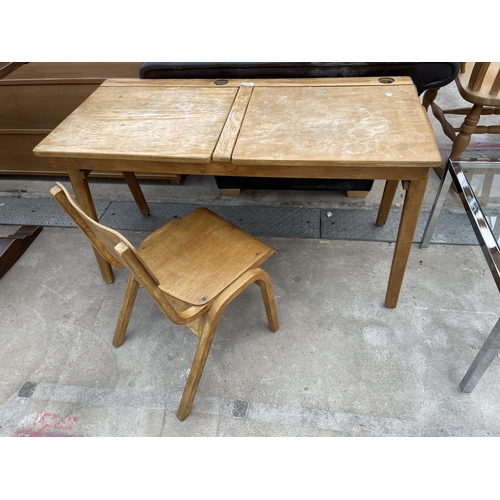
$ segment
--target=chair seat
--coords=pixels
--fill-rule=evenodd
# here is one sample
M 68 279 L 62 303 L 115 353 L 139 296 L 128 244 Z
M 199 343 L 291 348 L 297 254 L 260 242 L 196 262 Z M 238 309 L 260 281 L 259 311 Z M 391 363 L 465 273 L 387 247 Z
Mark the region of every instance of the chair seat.
M 475 63 L 466 63 L 464 72 L 459 73 L 456 80 L 458 90 L 463 98 L 469 102 L 489 106 L 500 106 L 500 95 L 490 95 L 490 91 L 500 70 L 500 62 L 491 62 L 485 75 L 484 80 L 477 91 L 472 90 L 469 86 Z
M 209 303 L 243 273 L 249 269 L 257 267 L 276 251 L 272 248 L 205 208 L 198 208 L 183 218 L 174 220 L 156 231 L 146 238 L 138 248 L 139 254 L 157 280 L 159 289 L 174 298 L 193 305 L 203 305 Z

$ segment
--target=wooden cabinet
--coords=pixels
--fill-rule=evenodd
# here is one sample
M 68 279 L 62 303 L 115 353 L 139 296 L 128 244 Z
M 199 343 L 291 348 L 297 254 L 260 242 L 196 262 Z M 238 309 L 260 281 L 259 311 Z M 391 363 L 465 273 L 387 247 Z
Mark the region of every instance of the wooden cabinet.
M 141 62 L 105 63 L 54 63 L 32 62 L 20 67 L 0 80 L 0 174 L 43 175 L 65 175 L 63 171 L 55 170 L 45 158 L 34 157 L 33 148 L 100 86 L 102 82 L 109 78 L 138 78 Z M 145 173 L 138 176 L 144 178 L 167 179 L 176 184 L 180 183 L 180 176 L 173 174 L 150 174 Z M 116 177 L 116 173 L 100 173 L 99 177 Z

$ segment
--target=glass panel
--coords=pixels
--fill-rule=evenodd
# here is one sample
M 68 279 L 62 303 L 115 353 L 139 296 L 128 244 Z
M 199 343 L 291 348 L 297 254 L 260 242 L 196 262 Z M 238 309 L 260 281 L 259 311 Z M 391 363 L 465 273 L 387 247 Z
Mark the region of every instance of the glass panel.
M 460 165 L 480 206 L 496 240 L 500 241 L 500 162 L 475 160 L 477 161 L 459 161 Z

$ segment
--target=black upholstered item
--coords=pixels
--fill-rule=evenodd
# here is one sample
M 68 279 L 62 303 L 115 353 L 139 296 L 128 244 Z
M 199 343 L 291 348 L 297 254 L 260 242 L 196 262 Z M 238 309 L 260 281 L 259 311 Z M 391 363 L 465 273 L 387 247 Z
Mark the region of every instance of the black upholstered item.
M 139 77 L 144 79 L 201 78 L 215 79 L 222 78 L 308 78 L 335 77 L 410 76 L 415 84 L 419 95 L 428 88 L 438 88 L 446 85 L 454 80 L 459 72 L 460 64 L 455 62 L 300 62 L 296 63 L 292 62 L 146 62 L 141 65 Z
M 428 89 L 442 87 L 452 82 L 458 74 L 461 63 L 453 62 L 146 62 L 141 65 L 139 76 L 145 79 L 186 79 L 190 78 L 217 79 L 295 78 L 408 76 L 412 78 L 419 95 Z M 289 179 L 279 179 L 243 177 L 214 176 L 219 189 L 308 189 L 350 191 L 369 191 L 373 185 L 373 180 Z

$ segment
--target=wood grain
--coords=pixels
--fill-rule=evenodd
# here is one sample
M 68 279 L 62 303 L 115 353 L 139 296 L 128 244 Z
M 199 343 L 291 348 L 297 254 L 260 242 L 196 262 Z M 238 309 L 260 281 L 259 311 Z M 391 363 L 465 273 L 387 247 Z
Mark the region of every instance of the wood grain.
M 416 90 L 410 86 L 393 86 L 390 93 L 382 86 L 362 87 L 259 87 L 254 89 L 231 161 L 236 164 L 299 165 L 417 165 L 441 161 L 432 129 L 416 96 Z
M 170 222 L 145 239 L 138 251 L 120 233 L 97 222 L 78 206 L 64 186 L 58 183 L 51 190 L 51 194 L 73 219 L 107 260 L 115 265 L 128 267 L 131 273 L 113 338 L 113 346 L 118 347 L 124 342 L 127 328 L 139 286 L 142 285 L 164 314 L 176 324 L 185 325 L 198 337 L 199 341 L 177 413 L 178 420 L 183 420 L 189 415 L 217 327 L 227 305 L 252 283 L 257 283 L 261 290 L 269 327 L 274 333 L 279 327 L 271 280 L 268 274 L 257 266 L 275 253 L 273 249 L 206 209 L 198 208 L 185 217 Z
M 27 63 L 19 62 L 2 62 L 4 63 L 0 63 L 0 79 L 3 79 L 19 68 L 26 64 Z
M 465 71 L 458 74 L 456 81 L 458 90 L 463 98 L 469 102 L 489 106 L 500 106 L 500 98 L 498 94 L 500 83 L 499 77 L 500 69 L 500 62 L 482 63 L 473 63 L 469 62 L 465 64 Z M 474 75 L 475 79 L 471 80 Z M 473 72 L 476 68 L 476 73 Z
M 183 218 L 174 220 L 145 239 L 138 249 L 139 254 L 147 264 L 158 281 L 161 290 L 171 296 L 194 305 L 202 305 L 212 300 L 234 279 L 235 268 L 242 272 L 257 266 L 275 252 L 267 245 L 206 209 L 200 208 Z M 168 241 L 168 248 L 162 248 L 159 241 Z
M 97 171 L 121 171 L 131 170 L 139 173 L 144 172 L 161 173 L 166 172 L 195 175 L 253 176 L 260 177 L 294 178 L 371 179 L 395 179 L 400 180 L 402 176 L 402 168 L 405 168 L 404 179 L 421 179 L 425 176 L 429 166 L 415 165 L 375 165 L 361 163 L 349 166 L 337 165 L 238 165 L 226 162 L 215 162 L 207 164 L 200 163 L 127 160 L 111 159 L 57 158 L 48 158 L 55 169 L 91 169 L 93 173 Z M 433 161 L 430 166 L 438 166 L 441 162 Z
M 5 76 L 0 82 L 0 158 L 0 174 L 43 175 L 63 175 L 67 172 L 53 170 L 45 158 L 36 158 L 33 154 L 33 148 L 69 114 L 74 110 L 104 82 L 106 78 L 129 78 L 138 76 L 141 63 L 55 63 L 32 62 L 28 63 L 0 63 L 0 77 Z M 168 178 L 174 182 L 179 182 L 179 176 L 168 176 L 163 174 L 154 178 Z M 101 172 L 96 175 L 107 177 L 106 173 Z M 42 134 L 39 138 L 33 137 Z
M 231 157 L 245 114 L 254 87 L 244 86 L 239 89 L 234 103 L 228 115 L 227 120 L 212 157 L 212 161 L 217 162 L 227 162 L 231 161 Z
M 59 85 L 47 84 L 33 86 L 27 85 L 9 85 L 0 85 L 0 129 L 53 129 L 58 125 L 71 113 L 91 94 L 98 89 L 99 84 L 86 85 L 70 84 L 63 84 Z
M 56 157 L 87 158 L 152 159 L 158 160 L 207 163 L 211 161 L 212 155 L 237 92 L 236 88 L 186 88 L 170 87 L 153 91 L 147 88 L 119 88 L 101 87 L 34 149 L 35 155 Z
M 391 308 L 396 307 L 401 289 L 404 275 L 407 264 L 420 211 L 428 180 L 429 172 L 424 180 L 418 180 L 410 181 L 408 189 L 406 192 L 398 233 L 385 300 L 386 307 Z
M 239 87 L 246 83 L 253 83 L 254 87 L 264 86 L 267 87 L 302 87 L 306 86 L 313 87 L 336 86 L 336 87 L 369 86 L 375 86 L 387 88 L 389 92 L 391 87 L 398 85 L 406 85 L 415 87 L 411 77 L 402 77 L 392 77 L 395 83 L 387 84 L 380 82 L 378 78 L 370 77 L 313 78 L 263 79 L 224 79 L 227 83 L 218 87 Z M 217 87 L 214 82 L 221 80 L 207 79 L 144 79 L 124 78 L 118 79 L 110 78 L 103 83 L 102 86 L 117 87 L 148 87 L 152 88 L 157 87 Z
M 312 178 L 378 179 L 409 181 L 386 297 L 387 308 L 396 306 L 430 169 L 441 165 L 441 158 L 430 123 L 410 78 L 395 78 L 393 84 L 387 86 L 375 78 L 341 79 L 253 80 L 253 90 L 240 91 L 243 80 L 229 80 L 227 85 L 217 86 L 213 80 L 109 80 L 33 150 L 36 155 L 48 157 L 54 167 L 77 172 L 88 170 L 105 171 L 168 172 L 182 174 Z M 175 259 L 174 274 L 161 278 L 163 292 L 175 296 L 185 292 L 184 300 L 199 305 L 203 300 L 200 290 L 188 280 L 184 290 L 175 289 L 176 273 L 183 269 L 182 255 L 186 244 L 180 239 L 171 255 L 159 257 L 147 256 L 148 261 L 160 276 L 163 259 Z M 219 269 L 225 274 L 225 257 L 220 261 L 216 251 L 208 260 L 214 291 L 208 296 L 213 297 L 221 287 L 217 273 Z M 90 207 L 90 194 L 83 179 L 71 176 L 76 194 L 84 200 L 84 210 Z M 205 353 L 208 339 L 204 324 L 200 323 L 195 329 L 200 335 L 200 348 Z M 204 236 L 198 238 L 191 252 L 208 254 L 203 247 Z M 197 232 L 204 235 L 204 228 L 198 227 Z
M 5 80 L 25 80 L 54 79 L 87 79 L 91 78 L 104 80 L 110 78 L 131 78 L 138 77 L 141 62 L 30 62 L 9 75 Z
M 97 171 L 121 171 L 131 170 L 139 173 L 143 172 L 160 173 L 167 172 L 200 175 L 249 176 L 287 178 L 378 179 L 395 179 L 400 180 L 402 176 L 402 168 L 405 168 L 404 179 L 422 179 L 426 174 L 428 166 L 408 165 L 373 165 L 360 163 L 356 165 L 345 166 L 341 165 L 239 165 L 226 162 L 215 162 L 210 164 L 152 161 L 142 161 L 73 158 L 48 158 L 55 169 L 91 169 L 93 173 Z M 430 166 L 439 166 L 440 162 L 433 161 Z

